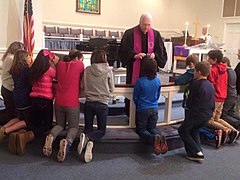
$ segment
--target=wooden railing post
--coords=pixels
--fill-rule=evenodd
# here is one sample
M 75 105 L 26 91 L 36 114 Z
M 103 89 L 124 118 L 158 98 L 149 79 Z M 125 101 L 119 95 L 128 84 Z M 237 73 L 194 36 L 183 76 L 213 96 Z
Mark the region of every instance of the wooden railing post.
M 176 121 L 172 121 L 172 104 L 173 98 L 176 94 L 184 91 L 185 87 L 186 86 L 167 85 L 163 85 L 161 89 L 161 95 L 165 97 L 164 119 L 164 122 L 158 123 L 158 125 L 167 125 L 175 122 Z M 123 96 L 129 99 L 130 101 L 129 123 L 128 127 L 133 128 L 135 128 L 135 115 L 136 111 L 135 109 L 135 105 L 133 101 L 133 86 L 129 85 L 117 85 L 114 92 L 113 91 L 112 95 L 117 96 Z

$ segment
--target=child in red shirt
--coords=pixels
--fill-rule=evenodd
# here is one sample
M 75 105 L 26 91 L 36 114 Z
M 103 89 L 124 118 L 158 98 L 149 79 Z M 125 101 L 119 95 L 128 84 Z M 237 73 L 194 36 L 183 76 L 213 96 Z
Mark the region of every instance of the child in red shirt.
M 228 140 L 227 136 L 229 136 L 229 142 L 232 143 L 236 141 L 239 136 L 239 131 L 238 131 L 232 126 L 228 123 L 219 117 L 221 116 L 224 102 L 227 96 L 228 77 L 226 64 L 223 63 L 223 55 L 221 51 L 219 50 L 212 50 L 208 52 L 208 60 L 211 65 L 212 65 L 210 73 L 208 77 L 209 80 L 213 85 L 215 89 L 215 107 L 212 118 L 210 119 L 208 123 L 217 129 L 222 129 L 225 137 L 225 142 L 222 143 L 224 143 Z
M 69 54 L 69 58 L 64 58 L 64 61 L 58 62 L 57 67 L 57 78 L 58 82 L 56 94 L 55 105 L 56 124 L 46 138 L 45 143 L 43 150 L 43 154 L 46 156 L 50 156 L 52 152 L 52 143 L 56 138 L 64 129 L 66 125 L 66 122 L 68 122 L 68 130 L 66 139 L 62 139 L 60 142 L 58 156 L 57 154 L 58 161 L 63 162 L 66 156 L 67 152 L 71 146 L 78 133 L 79 125 L 79 116 L 80 110 L 79 106 L 80 106 L 79 100 L 80 88 L 80 83 L 83 71 L 84 71 L 84 65 L 82 61 L 83 55 L 77 50 L 72 50 Z

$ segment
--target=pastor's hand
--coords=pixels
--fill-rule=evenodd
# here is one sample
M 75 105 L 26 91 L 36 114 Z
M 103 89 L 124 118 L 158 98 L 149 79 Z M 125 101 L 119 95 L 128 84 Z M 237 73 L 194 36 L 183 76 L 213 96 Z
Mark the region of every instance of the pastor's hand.
M 152 53 L 150 54 L 150 58 L 155 59 L 155 55 L 156 54 Z
M 137 59 L 142 59 L 147 55 L 144 53 L 139 53 L 135 55 L 134 58 Z

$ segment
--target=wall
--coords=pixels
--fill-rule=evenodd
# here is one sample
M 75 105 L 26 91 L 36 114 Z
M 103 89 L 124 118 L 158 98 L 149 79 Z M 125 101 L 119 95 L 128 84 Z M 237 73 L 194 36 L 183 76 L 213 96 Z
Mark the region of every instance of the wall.
M 87 25 L 119 27 L 125 29 L 133 26 L 137 24 L 139 20 L 139 16 L 144 12 L 151 12 L 154 18 L 153 27 L 161 30 L 164 29 L 175 29 L 184 30 L 186 21 L 190 22 L 189 27 L 190 34 L 194 34 L 194 27 L 193 22 L 197 17 L 200 23 L 198 28 L 200 36 L 200 30 L 203 25 L 211 24 L 210 31 L 214 38 L 214 42 L 222 42 L 224 22 L 221 18 L 221 12 L 222 0 L 193 0 L 132 0 L 101 0 L 101 15 L 89 14 L 76 12 L 76 0 L 41 0 L 43 1 L 33 0 L 33 6 L 35 25 L 35 52 L 42 48 L 43 44 L 42 22 L 48 22 L 52 23 L 57 22 L 67 23 L 79 25 Z M 0 0 L 0 56 L 1 58 L 1 53 L 5 51 L 7 46 L 12 42 L 18 40 L 18 41 L 22 40 L 22 30 L 23 12 L 24 0 Z
M 223 38 L 223 34 L 224 24 L 222 17 L 221 19 L 222 5 L 222 0 L 197 0 L 199 1 L 193 0 L 170 0 L 169 8 L 170 6 L 171 8 L 173 13 L 171 17 L 168 19 L 168 23 L 169 27 L 173 28 L 181 28 L 181 23 L 189 22 L 189 30 L 191 35 L 194 35 L 194 26 L 193 22 L 198 18 L 199 24 L 198 33 L 199 37 L 201 33 L 201 27 L 205 26 L 210 23 L 209 33 L 213 36 L 213 41 L 218 42 L 222 42 Z
M 51 1 L 47 0 L 43 0 L 43 7 L 55 7 L 56 13 L 52 12 L 51 8 L 43 8 L 43 21 L 61 21 L 77 23 L 84 24 L 105 25 L 121 27 L 129 27 L 135 25 L 138 21 L 139 17 L 142 13 L 147 11 L 151 12 L 155 19 L 154 25 L 159 28 L 161 27 L 159 22 L 163 20 L 164 18 L 163 12 L 165 7 L 167 7 L 169 0 L 151 0 L 150 4 L 148 0 L 140 0 L 136 1 L 132 0 L 101 0 L 101 15 L 82 13 L 76 12 L 76 0 L 72 0 L 67 2 L 66 4 L 66 0 L 53 0 Z M 158 17 L 158 21 L 156 20 Z
M 23 24 L 24 4 L 24 0 L 0 0 L 0 20 L 1 24 L 0 29 L 0 58 L 1 56 L 1 52 L 6 50 L 7 46 L 14 41 L 22 41 L 23 34 L 22 29 L 23 31 Z M 43 33 L 42 32 L 42 1 L 32 0 L 33 4 L 34 21 L 35 39 L 35 50 L 37 51 L 42 48 L 42 37 Z
M 6 43 L 7 36 L 5 36 L 6 34 L 6 22 L 7 18 L 3 18 L 4 16 L 6 17 L 6 15 L 8 12 L 6 8 L 2 8 L 8 6 L 9 2 L 7 1 L 0 1 L 0 49 L 4 47 Z
M 143 12 L 151 12 L 154 18 L 153 27 L 160 29 L 185 29 L 185 22 L 189 21 L 189 28 L 190 34 L 194 34 L 194 27 L 193 23 L 198 17 L 199 23 L 198 34 L 201 34 L 200 30 L 203 25 L 210 24 L 210 31 L 215 40 L 221 42 L 223 37 L 223 22 L 221 18 L 221 14 L 222 0 L 201 0 L 196 1 L 188 0 L 122 0 L 101 0 L 101 15 L 88 14 L 76 12 L 76 0 L 69 0 L 67 4 L 65 0 L 43 0 L 43 21 L 52 22 L 64 22 L 81 24 L 105 26 L 125 27 L 125 28 L 134 26 L 138 23 L 139 17 Z M 52 13 L 52 8 L 47 8 L 54 6 L 56 11 Z

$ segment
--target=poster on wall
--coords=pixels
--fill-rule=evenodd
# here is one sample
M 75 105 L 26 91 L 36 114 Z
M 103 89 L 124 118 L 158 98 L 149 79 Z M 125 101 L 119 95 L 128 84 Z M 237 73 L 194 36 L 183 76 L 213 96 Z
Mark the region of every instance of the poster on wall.
M 76 0 L 76 12 L 90 13 L 93 14 L 100 14 L 100 4 L 101 0 Z

